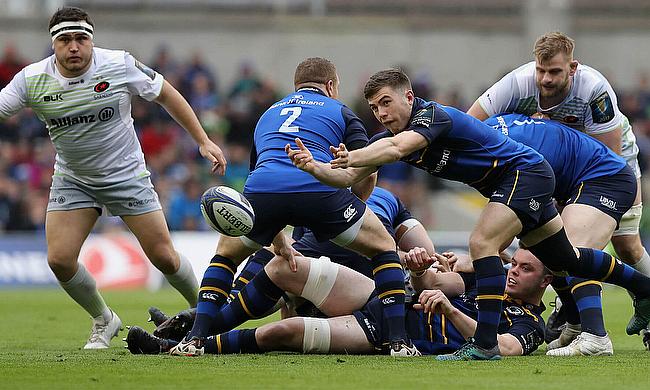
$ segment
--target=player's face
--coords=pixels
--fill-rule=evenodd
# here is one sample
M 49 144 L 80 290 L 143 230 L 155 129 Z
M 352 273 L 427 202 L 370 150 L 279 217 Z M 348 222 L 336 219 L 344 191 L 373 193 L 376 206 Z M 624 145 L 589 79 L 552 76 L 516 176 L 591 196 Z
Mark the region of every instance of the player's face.
M 544 98 L 564 98 L 569 92 L 571 84 L 571 79 L 577 67 L 577 61 L 572 60 L 562 53 L 558 53 L 548 61 L 541 61 L 537 58 L 535 62 L 536 68 L 536 83 L 540 92 L 540 96 Z
M 512 267 L 508 270 L 506 284 L 506 293 L 514 298 L 525 300 L 538 296 L 548 284 L 551 278 L 545 275 L 543 264 L 528 251 L 522 250 L 518 250 L 513 257 L 512 262 Z
M 55 54 L 58 67 L 63 76 L 68 77 L 75 77 L 84 73 L 90 65 L 92 55 L 93 41 L 89 35 L 82 33 L 70 33 L 61 35 L 54 40 L 53 47 Z
M 404 130 L 408 124 L 412 112 L 412 108 L 414 97 L 412 90 L 397 90 L 387 86 L 380 89 L 376 95 L 368 99 L 370 108 L 379 122 L 394 134 L 396 134 Z

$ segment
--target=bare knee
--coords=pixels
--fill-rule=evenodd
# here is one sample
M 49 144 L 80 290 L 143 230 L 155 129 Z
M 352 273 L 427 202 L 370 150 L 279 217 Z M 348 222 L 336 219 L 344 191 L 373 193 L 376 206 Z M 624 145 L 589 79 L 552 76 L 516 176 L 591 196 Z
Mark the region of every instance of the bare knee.
M 148 257 L 153 265 L 163 273 L 168 275 L 177 272 L 180 265 L 179 260 L 179 255 L 174 249 L 170 241 L 170 243 L 159 243 L 151 247 L 145 248 L 145 253 Z
M 497 245 L 486 238 L 481 234 L 477 233 L 472 233 L 469 240 L 469 248 L 472 259 L 476 259 L 484 257 L 498 254 L 498 245 Z
M 288 280 L 291 276 L 292 271 L 290 270 L 288 261 L 283 258 L 279 256 L 274 256 L 264 268 L 267 274 L 271 280 L 275 284 L 280 288 L 284 290 L 286 287 L 283 281 Z
M 617 254 L 622 261 L 628 264 L 633 264 L 637 262 L 643 256 L 644 252 L 644 248 L 637 236 L 620 236 L 612 238 L 612 243 Z
M 47 261 L 50 268 L 55 275 L 58 280 L 63 281 L 68 281 L 73 277 L 77 270 L 77 260 L 76 256 L 72 255 L 60 254 L 52 253 L 48 253 Z
M 276 350 L 288 350 L 301 351 L 303 334 L 304 330 L 303 321 L 301 318 L 291 318 L 280 321 L 271 323 L 258 328 L 256 332 L 256 340 L 260 349 L 265 351 Z

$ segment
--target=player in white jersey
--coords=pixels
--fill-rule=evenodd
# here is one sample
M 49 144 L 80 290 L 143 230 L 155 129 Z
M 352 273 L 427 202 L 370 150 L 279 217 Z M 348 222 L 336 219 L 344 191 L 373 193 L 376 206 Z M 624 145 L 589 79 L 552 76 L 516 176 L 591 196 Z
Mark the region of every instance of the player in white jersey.
M 634 171 L 637 178 L 637 195 L 633 206 L 623 217 L 611 240 L 615 250 L 622 260 L 645 275 L 650 276 L 650 257 L 640 241 L 639 226 L 642 210 L 642 198 L 640 182 L 641 174 L 637 160 L 639 150 L 629 121 L 619 110 L 615 93 L 606 78 L 593 68 L 579 63 L 573 57 L 574 41 L 563 33 L 552 32 L 544 35 L 536 41 L 534 49 L 535 61 L 523 65 L 509 73 L 482 94 L 467 112 L 481 120 L 499 113 L 521 113 L 529 116 L 542 115 L 589 134 L 623 157 Z M 587 227 L 585 221 L 595 210 L 586 205 L 570 204 L 562 213 L 568 236 L 575 246 L 600 247 L 603 233 L 608 228 L 608 221 Z M 562 344 L 567 344 L 580 333 L 579 327 L 570 337 L 565 337 Z
M 121 320 L 104 302 L 91 275 L 77 260 L 82 245 L 104 208 L 113 215 L 120 216 L 139 241 L 146 255 L 193 307 L 197 304 L 198 284 L 189 261 L 175 251 L 157 195 L 151 183 L 131 116 L 131 98 L 134 94 L 161 104 L 178 123 L 188 131 L 199 145 L 200 154 L 213 163 L 213 172 L 224 174 L 226 162 L 220 148 L 209 139 L 186 100 L 161 76 L 123 51 L 95 48 L 93 42 L 94 25 L 87 13 L 79 8 L 65 7 L 54 13 L 49 24 L 54 55 L 24 68 L 0 93 L 0 120 L 9 117 L 24 107 L 31 107 L 46 125 L 57 153 L 46 218 L 46 233 L 49 265 L 63 288 L 93 319 L 93 327 L 85 349 L 108 348 L 111 339 L 121 328 Z

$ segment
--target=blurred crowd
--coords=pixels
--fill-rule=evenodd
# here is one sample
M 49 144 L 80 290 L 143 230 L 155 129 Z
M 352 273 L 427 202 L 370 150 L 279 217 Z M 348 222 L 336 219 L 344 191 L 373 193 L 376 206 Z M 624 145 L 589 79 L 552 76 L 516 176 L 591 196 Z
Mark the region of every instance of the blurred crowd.
M 201 193 L 210 186 L 223 184 L 242 190 L 249 168 L 249 156 L 253 133 L 257 119 L 270 105 L 290 91 L 281 91 L 249 62 L 241 62 L 235 81 L 230 85 L 222 85 L 214 69 L 206 64 L 200 54 L 193 55 L 189 61 L 180 61 L 164 46 L 146 63 L 160 73 L 186 97 L 212 140 L 222 147 L 228 160 L 228 169 L 224 178 L 211 175 L 208 163 L 199 155 L 197 147 L 189 135 L 173 121 L 161 107 L 138 98 L 132 100 L 132 114 L 152 180 L 161 199 L 170 229 L 175 230 L 208 230 L 198 206 Z M 28 108 L 0 123 L 0 232 L 43 230 L 55 153 L 44 126 Z M 432 193 L 446 184 L 403 163 L 397 163 L 381 168 L 379 184 L 395 192 L 426 227 L 435 227 L 435 216 L 429 202 Z M 648 75 L 641 75 L 636 90 L 618 91 L 620 108 L 632 121 L 641 152 L 640 164 L 646 165 L 646 156 L 650 156 L 650 80 Z M 471 100 L 465 100 L 460 93 L 460 87 L 440 92 L 432 83 L 432 74 L 411 72 L 415 94 L 466 110 Z M 0 89 L 8 84 L 15 74 L 31 61 L 23 58 L 12 44 L 4 46 L 0 63 Z M 354 102 L 346 102 L 362 118 L 371 136 L 382 128 L 360 95 Z M 97 230 L 124 229 L 119 219 L 101 217 Z

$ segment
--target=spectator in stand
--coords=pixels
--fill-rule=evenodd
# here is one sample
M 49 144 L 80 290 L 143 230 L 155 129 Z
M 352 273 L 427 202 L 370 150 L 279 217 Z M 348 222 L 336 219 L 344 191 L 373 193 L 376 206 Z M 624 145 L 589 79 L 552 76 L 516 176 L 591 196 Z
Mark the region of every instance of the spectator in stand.
M 0 89 L 5 87 L 13 78 L 26 64 L 20 57 L 15 46 L 11 42 L 5 46 L 2 59 L 0 61 Z

